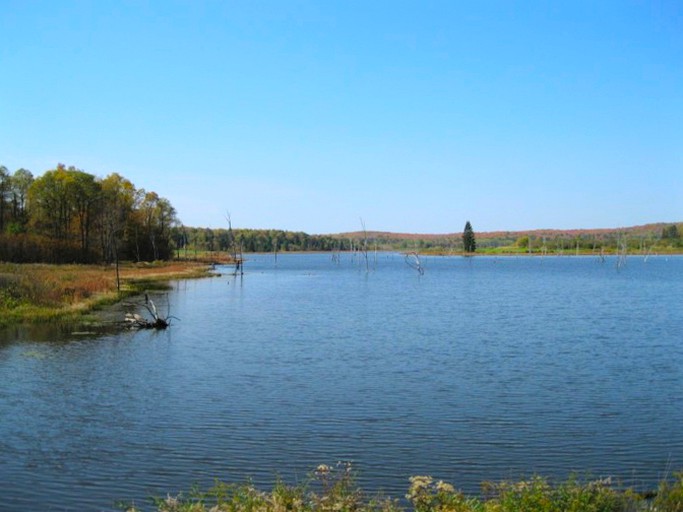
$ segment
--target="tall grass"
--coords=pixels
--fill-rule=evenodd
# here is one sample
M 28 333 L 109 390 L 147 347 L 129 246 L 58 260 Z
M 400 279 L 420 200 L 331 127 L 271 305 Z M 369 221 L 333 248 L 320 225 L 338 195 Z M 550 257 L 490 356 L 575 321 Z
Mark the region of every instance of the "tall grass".
M 677 473 L 672 480 L 662 482 L 654 496 L 647 499 L 633 490 L 614 485 L 611 479 L 588 481 L 572 478 L 555 484 L 542 477 L 519 481 L 488 482 L 483 484 L 481 496 L 466 496 L 448 483 L 428 476 L 415 476 L 410 478 L 410 485 L 404 500 L 378 495 L 367 495 L 356 485 L 354 475 L 349 464 L 339 464 L 333 467 L 321 465 L 301 484 L 290 486 L 279 480 L 270 492 L 258 490 L 251 483 L 233 484 L 218 482 L 210 489 L 204 492 L 195 489 L 187 495 L 169 496 L 152 499 L 152 507 L 159 512 L 424 512 L 683 512 L 683 473 Z M 141 512 L 145 509 L 136 504 L 120 506 L 128 512 Z
M 36 322 L 77 317 L 101 305 L 114 302 L 124 297 L 149 289 L 163 287 L 166 280 L 207 275 L 207 265 L 190 262 L 176 263 L 128 264 L 121 267 L 122 289 L 118 291 L 116 285 L 116 272 L 114 268 L 92 265 L 4 264 L 0 263 L 0 327 L 11 323 L 25 321 Z

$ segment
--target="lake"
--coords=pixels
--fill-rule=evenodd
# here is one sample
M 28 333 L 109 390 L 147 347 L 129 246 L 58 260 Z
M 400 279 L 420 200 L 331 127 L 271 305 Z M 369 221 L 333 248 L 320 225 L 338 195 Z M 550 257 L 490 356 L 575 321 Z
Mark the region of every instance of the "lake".
M 369 255 L 370 270 L 346 253 L 336 262 L 322 254 L 250 255 L 242 279 L 219 267 L 222 277 L 174 283 L 173 290 L 155 300 L 179 319 L 165 332 L 73 333 L 75 328 L 12 329 L 0 334 L 0 510 L 112 510 L 116 499 L 145 504 L 147 497 L 186 490 L 195 482 L 207 487 L 216 478 L 270 486 L 278 474 L 291 483 L 302 480 L 319 464 L 352 461 L 363 487 L 400 497 L 407 491 L 409 475 L 426 474 L 449 481 L 469 494 L 478 492 L 481 481 L 541 474 L 562 479 L 576 471 L 598 477 L 613 475 L 629 485 L 647 488 L 683 465 L 683 257 L 630 257 L 621 269 L 614 258 L 578 257 L 423 257 L 424 276 L 409 267 L 400 253 Z

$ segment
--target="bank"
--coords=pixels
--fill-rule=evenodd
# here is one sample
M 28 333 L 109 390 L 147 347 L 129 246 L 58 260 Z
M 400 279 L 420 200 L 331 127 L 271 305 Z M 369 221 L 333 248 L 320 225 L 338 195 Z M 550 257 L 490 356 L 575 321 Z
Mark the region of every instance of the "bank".
M 211 264 L 203 261 L 171 261 L 167 262 L 136 263 L 128 262 L 120 264 L 118 286 L 116 268 L 112 265 L 68 265 L 0 263 L 0 327 L 21 323 L 80 321 L 95 320 L 93 313 L 107 306 L 149 290 L 161 290 L 167 288 L 169 281 L 207 277 L 214 275 Z

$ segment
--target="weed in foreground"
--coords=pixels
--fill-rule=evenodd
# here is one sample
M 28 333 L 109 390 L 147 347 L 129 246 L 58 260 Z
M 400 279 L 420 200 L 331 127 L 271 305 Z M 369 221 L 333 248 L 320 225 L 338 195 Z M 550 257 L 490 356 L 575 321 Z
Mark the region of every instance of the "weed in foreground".
M 653 511 L 676 512 L 683 512 L 683 471 L 675 473 L 673 481 L 664 480 L 659 484 L 657 492 L 653 502 Z
M 489 496 L 486 502 L 487 510 L 507 512 L 625 512 L 636 510 L 640 503 L 640 498 L 631 490 L 620 491 L 613 487 L 611 479 L 607 479 L 583 482 L 573 477 L 566 481 L 557 485 L 552 485 L 544 478 L 538 476 L 529 480 L 514 482 L 487 483 L 483 485 L 485 495 Z
M 407 511 L 422 512 L 683 512 L 683 472 L 674 474 L 674 480 L 661 482 L 654 498 L 646 500 L 631 489 L 624 489 L 613 484 L 611 479 L 584 481 L 574 477 L 555 485 L 540 476 L 520 481 L 487 482 L 482 485 L 482 497 L 468 497 L 448 483 L 428 476 L 415 476 L 410 478 L 410 487 L 405 497 L 410 506 Z M 154 499 L 154 506 L 158 512 L 406 512 L 398 500 L 381 496 L 367 496 L 356 484 L 355 476 L 349 464 L 340 463 L 335 466 L 319 465 L 302 484 L 290 486 L 279 480 L 270 492 L 259 491 L 249 482 L 242 484 L 230 484 L 217 481 L 212 488 L 204 492 L 193 489 L 186 497 L 182 495 Z M 141 512 L 145 509 L 131 505 L 122 507 L 128 512 Z

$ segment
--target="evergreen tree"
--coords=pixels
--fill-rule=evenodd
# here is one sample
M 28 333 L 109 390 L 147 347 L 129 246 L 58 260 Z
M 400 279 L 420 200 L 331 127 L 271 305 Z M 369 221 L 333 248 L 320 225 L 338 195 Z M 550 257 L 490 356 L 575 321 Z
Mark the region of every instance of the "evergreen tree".
M 474 232 L 471 225 L 469 221 L 467 221 L 464 228 L 463 237 L 463 244 L 465 253 L 474 253 L 476 250 L 476 241 Z

